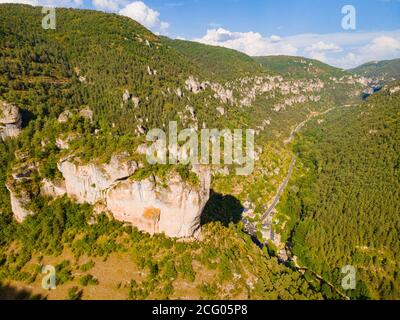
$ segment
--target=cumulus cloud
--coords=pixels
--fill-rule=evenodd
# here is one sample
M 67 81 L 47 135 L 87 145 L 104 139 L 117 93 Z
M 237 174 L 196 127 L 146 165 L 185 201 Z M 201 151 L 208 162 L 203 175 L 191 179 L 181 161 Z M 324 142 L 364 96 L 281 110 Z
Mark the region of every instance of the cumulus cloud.
M 119 14 L 130 18 L 135 20 L 154 32 L 157 33 L 166 33 L 166 31 L 170 25 L 168 22 L 162 21 L 160 19 L 160 13 L 146 5 L 143 1 L 135 1 L 131 2 L 127 0 L 92 0 L 92 4 L 96 9 L 105 11 L 114 12 Z
M 396 38 L 388 36 L 382 36 L 373 39 L 370 43 L 360 48 L 360 52 L 366 55 L 370 55 L 379 59 L 389 56 L 395 57 L 400 55 L 400 37 L 396 39 Z
M 314 43 L 310 46 L 306 47 L 305 50 L 309 52 L 320 51 L 326 51 L 337 52 L 341 52 L 342 50 L 340 47 L 333 43 L 326 43 L 322 41 L 318 41 L 320 42 Z
M 281 39 L 281 37 L 276 35 L 271 35 L 270 38 L 271 41 L 274 42 L 279 42 Z
M 241 51 L 251 56 L 264 55 L 269 55 L 288 54 L 295 55 L 298 49 L 290 44 L 280 42 L 280 37 L 276 36 L 266 38 L 257 32 L 232 32 L 222 28 L 217 29 L 209 29 L 205 35 L 201 38 L 193 39 L 196 41 L 206 44 L 222 46 Z
M 129 2 L 122 0 L 92 0 L 92 4 L 95 8 L 100 10 L 116 12 L 117 11 L 123 6 L 124 6 Z
M 34 5 L 38 5 L 38 1 L 36 0 L 0 0 L 0 4 L 9 3 L 25 4 Z
M 119 14 L 125 16 L 129 17 L 137 21 L 142 24 L 146 27 L 156 32 L 164 32 L 170 27 L 168 22 L 161 21 L 159 17 L 160 13 L 152 9 L 145 4 L 141 1 L 136 1 L 127 5 L 119 11 Z
M 326 43 L 322 41 L 321 41 L 314 43 L 304 49 L 307 56 L 311 58 L 319 60 L 324 62 L 328 62 L 327 54 L 330 53 L 334 52 L 335 53 L 342 52 L 342 48 L 339 46 L 333 43 Z

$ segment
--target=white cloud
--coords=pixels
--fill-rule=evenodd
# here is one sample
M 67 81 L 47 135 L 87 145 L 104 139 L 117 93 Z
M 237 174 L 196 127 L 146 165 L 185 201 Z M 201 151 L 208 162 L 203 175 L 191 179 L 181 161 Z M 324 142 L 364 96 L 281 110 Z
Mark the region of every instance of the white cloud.
M 322 51 L 328 51 L 337 52 L 341 52 L 342 50 L 340 47 L 333 43 L 326 43 L 322 41 L 318 41 L 320 42 L 314 43 L 310 46 L 306 47 L 305 50 L 309 52 Z
M 314 43 L 304 49 L 305 52 L 308 57 L 319 60 L 323 62 L 328 62 L 328 58 L 326 54 L 334 52 L 335 53 L 342 52 L 342 48 L 339 46 L 333 43 L 326 43 L 322 41 L 321 41 Z
M 143 1 L 135 1 L 131 2 L 128 0 L 92 0 L 92 5 L 97 9 L 111 12 L 115 12 L 121 15 L 126 16 L 137 21 L 149 29 L 156 33 L 165 33 L 168 28 L 171 25 L 167 22 L 160 20 L 160 13 L 146 5 Z
M 34 5 L 38 5 L 38 1 L 36 0 L 0 0 L 0 4 L 8 3 L 25 4 Z
M 123 6 L 127 4 L 127 1 L 121 0 L 92 0 L 92 5 L 97 9 L 107 11 L 111 11 L 115 12 L 117 11 Z
M 396 36 L 381 36 L 374 38 L 370 41 L 363 45 L 356 47 L 351 48 L 345 55 L 337 58 L 332 56 L 330 63 L 334 65 L 338 65 L 344 68 L 352 68 L 367 62 L 400 58 L 400 34 Z
M 82 0 L 0 0 L 0 4 L 3 3 L 11 3 L 22 4 L 26 4 L 34 6 L 40 6 L 38 5 L 44 6 L 65 7 L 79 7 L 83 4 Z
M 280 42 L 277 35 L 272 38 L 264 38 L 259 32 L 232 32 L 222 28 L 217 29 L 209 29 L 206 34 L 202 38 L 194 39 L 196 41 L 207 44 L 222 46 L 241 51 L 251 56 L 264 55 L 269 55 L 288 54 L 295 55 L 298 49 L 290 44 Z
M 397 38 L 386 36 L 382 36 L 380 37 L 374 38 L 371 42 L 366 45 L 360 48 L 360 52 L 366 55 L 370 55 L 379 59 L 383 58 L 387 56 L 400 56 L 400 37 L 396 39 Z
M 145 4 L 141 1 L 136 1 L 127 5 L 119 11 L 119 14 L 125 16 L 129 17 L 144 25 L 146 27 L 156 32 L 165 32 L 169 27 L 169 23 L 160 20 L 159 16 L 161 16 L 159 12 L 152 9 Z
M 271 35 L 270 38 L 271 41 L 274 42 L 279 42 L 281 39 L 281 37 L 276 35 Z

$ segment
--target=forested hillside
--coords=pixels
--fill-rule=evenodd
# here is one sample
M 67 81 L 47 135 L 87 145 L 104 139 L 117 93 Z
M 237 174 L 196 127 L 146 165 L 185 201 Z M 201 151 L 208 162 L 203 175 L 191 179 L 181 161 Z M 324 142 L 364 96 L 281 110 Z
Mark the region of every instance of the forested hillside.
M 370 98 L 359 106 L 338 109 L 330 114 L 320 127 L 310 128 L 301 134 L 295 148 L 301 160 L 282 209 L 288 218 L 288 225 L 292 227 L 289 240 L 293 245 L 293 254 L 299 258 L 301 265 L 308 267 L 340 286 L 341 268 L 346 265 L 353 265 L 357 271 L 357 290 L 352 293 L 355 298 L 383 298 L 390 299 L 399 298 L 399 273 L 400 187 L 400 105 L 399 82 Z
M 317 60 L 302 57 L 282 56 L 262 56 L 260 57 L 254 57 L 254 60 L 261 64 L 261 65 L 270 70 L 283 74 L 297 78 L 298 77 L 302 78 L 313 77 L 327 78 L 328 77 L 342 77 L 348 75 L 349 73 L 337 68 L 328 65 Z
M 208 73 L 211 78 L 230 80 L 241 77 L 250 76 L 266 73 L 266 70 L 262 67 L 252 58 L 244 54 L 237 51 L 225 48 L 207 45 L 195 42 L 179 40 L 173 40 L 166 37 L 161 37 L 162 42 L 174 48 L 190 59 L 193 62 L 201 66 L 202 70 Z M 272 70 L 267 70 L 270 75 Z
M 376 61 L 367 63 L 353 69 L 349 70 L 351 72 L 358 75 L 363 76 L 370 78 L 376 79 L 376 80 L 380 85 L 389 83 L 394 80 L 398 79 L 400 76 L 400 59 L 395 59 L 393 60 Z

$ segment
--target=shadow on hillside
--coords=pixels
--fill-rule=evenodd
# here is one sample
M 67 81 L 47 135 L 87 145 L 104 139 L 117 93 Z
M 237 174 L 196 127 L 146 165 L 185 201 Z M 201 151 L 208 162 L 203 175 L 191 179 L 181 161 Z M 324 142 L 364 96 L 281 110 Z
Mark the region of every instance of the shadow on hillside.
M 14 287 L 9 285 L 5 285 L 0 283 L 0 300 L 45 300 L 46 298 L 45 296 L 38 294 L 34 295 L 31 291 L 24 289 L 18 289 Z
M 27 127 L 29 122 L 34 119 L 34 114 L 31 112 L 25 109 L 20 109 L 21 114 L 22 118 L 22 128 L 23 128 Z
M 211 222 L 221 222 L 224 226 L 228 226 L 231 222 L 236 224 L 236 223 L 240 222 L 244 208 L 243 207 L 238 199 L 230 195 L 222 195 L 211 190 L 210 198 L 205 207 L 202 213 L 201 218 L 201 226 Z

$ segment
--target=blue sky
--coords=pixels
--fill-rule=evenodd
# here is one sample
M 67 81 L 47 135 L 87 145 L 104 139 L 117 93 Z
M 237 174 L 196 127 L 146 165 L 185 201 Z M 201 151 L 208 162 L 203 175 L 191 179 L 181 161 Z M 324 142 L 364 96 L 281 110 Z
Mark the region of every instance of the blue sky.
M 339 67 L 349 68 L 368 61 L 385 59 L 400 58 L 400 0 L 259 0 L 146 0 L 142 1 L 126 0 L 0 0 L 0 2 L 23 2 L 35 5 L 52 4 L 59 6 L 68 6 L 114 12 L 128 16 L 138 21 L 156 33 L 165 34 L 173 38 L 182 38 L 214 45 L 219 45 L 242 51 L 250 55 L 267 55 L 276 54 L 299 55 L 315 58 Z M 355 8 L 356 30 L 343 30 L 342 25 L 343 14 L 342 7 L 349 4 Z
M 357 29 L 361 31 L 376 31 L 400 29 L 400 1 L 366 0 L 280 0 L 201 0 L 147 0 L 148 5 L 161 13 L 161 17 L 165 20 L 171 22 L 170 30 L 171 36 L 181 36 L 187 38 L 193 38 L 202 36 L 207 28 L 219 26 L 232 31 L 256 31 L 266 35 L 278 33 L 283 36 L 305 33 L 329 33 L 342 31 L 341 26 L 342 15 L 341 10 L 344 5 L 351 4 L 356 8 L 358 18 Z

